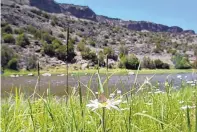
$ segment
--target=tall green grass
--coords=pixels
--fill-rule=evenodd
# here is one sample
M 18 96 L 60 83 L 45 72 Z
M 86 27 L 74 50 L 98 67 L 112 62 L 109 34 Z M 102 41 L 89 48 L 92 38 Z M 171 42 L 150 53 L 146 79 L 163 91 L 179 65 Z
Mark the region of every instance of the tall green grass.
M 159 93 L 154 91 L 154 87 L 145 83 L 137 93 L 133 91 L 132 92 L 122 93 L 122 103 L 119 105 L 120 111 L 112 109 L 110 110 L 101 108 L 94 111 L 92 111 L 85 105 L 89 103 L 89 100 L 97 98 L 92 90 L 91 81 L 92 77 L 89 83 L 86 87 L 86 95 L 82 97 L 82 90 L 83 82 L 80 82 L 80 78 L 79 78 L 77 90 L 73 88 L 69 96 L 64 96 L 60 97 L 51 95 L 48 89 L 47 96 L 43 97 L 35 93 L 37 95 L 28 97 L 18 89 L 16 89 L 15 94 L 10 94 L 1 100 L 1 132 L 20 132 L 18 131 L 32 132 L 38 131 L 39 132 L 99 132 L 103 131 L 110 132 L 155 132 L 160 131 L 171 132 L 188 131 L 192 132 L 197 131 L 197 108 L 192 108 L 188 107 L 185 109 L 180 109 L 184 106 L 195 106 L 197 101 L 196 97 L 197 91 L 197 86 L 182 85 L 182 87 L 178 90 L 174 90 L 172 85 L 167 83 L 165 86 L 165 91 Z M 108 82 L 108 77 L 107 80 L 103 82 L 101 92 L 106 91 L 104 83 Z M 105 92 L 106 97 L 108 97 L 108 92 Z M 115 96 L 118 98 L 121 96 Z M 101 83 L 100 78 L 99 81 Z

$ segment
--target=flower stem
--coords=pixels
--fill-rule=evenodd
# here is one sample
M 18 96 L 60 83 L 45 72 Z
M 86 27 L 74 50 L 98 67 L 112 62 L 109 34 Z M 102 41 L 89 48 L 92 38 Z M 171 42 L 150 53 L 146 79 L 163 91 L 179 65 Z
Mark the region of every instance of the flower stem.
M 105 132 L 106 131 L 105 126 L 105 108 L 103 108 L 102 123 L 103 128 L 103 132 Z

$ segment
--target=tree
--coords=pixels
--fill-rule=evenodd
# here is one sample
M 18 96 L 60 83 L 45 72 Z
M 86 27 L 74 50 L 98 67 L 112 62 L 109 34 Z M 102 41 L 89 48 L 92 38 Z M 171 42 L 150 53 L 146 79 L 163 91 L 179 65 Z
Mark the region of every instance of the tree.
M 109 56 L 107 57 L 110 59 L 117 60 L 118 56 L 116 55 L 115 54 L 114 50 L 110 47 L 105 47 L 104 50 L 104 54 Z
M 8 67 L 9 69 L 18 70 L 18 62 L 17 58 L 12 58 L 8 63 Z
M 120 62 L 119 65 L 120 68 L 132 69 L 136 70 L 137 68 L 138 70 L 139 64 L 140 63 L 138 59 L 134 54 L 130 54 L 129 56 L 124 56 L 122 57 Z
M 188 57 L 180 54 L 176 54 L 176 55 L 172 57 L 172 60 L 175 65 L 175 68 L 178 69 L 190 69 L 191 67 L 191 65 L 189 61 Z
M 6 33 L 11 34 L 13 33 L 13 31 L 10 25 L 8 24 L 7 24 L 3 27 L 2 28 L 2 33 Z

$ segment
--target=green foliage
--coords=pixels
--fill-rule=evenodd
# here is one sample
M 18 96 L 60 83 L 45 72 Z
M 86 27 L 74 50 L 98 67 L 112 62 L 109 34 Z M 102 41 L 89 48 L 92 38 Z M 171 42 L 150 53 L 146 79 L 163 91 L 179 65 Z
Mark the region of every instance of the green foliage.
M 48 44 L 51 44 L 52 42 L 55 38 L 48 33 L 46 32 L 42 34 L 42 40 L 46 41 Z
M 14 51 L 6 45 L 2 45 L 1 48 L 1 66 L 4 68 L 6 68 L 8 63 L 15 55 Z
M 58 25 L 58 18 L 55 16 L 53 16 L 51 21 L 51 25 L 54 26 Z
M 163 62 L 159 59 L 157 59 L 153 62 L 155 63 L 155 67 L 158 69 L 170 69 L 170 68 L 169 64 Z
M 30 55 L 28 56 L 26 62 L 27 60 L 27 70 L 36 69 L 37 65 L 37 57 L 34 55 Z
M 15 43 L 15 40 L 12 34 L 3 34 L 3 39 L 5 43 Z
M 178 69 L 190 69 L 191 67 L 191 65 L 189 61 L 188 57 L 180 54 L 176 54 L 176 55 L 172 57 L 172 60 L 175 65 L 175 68 Z
M 82 58 L 86 60 L 90 60 L 96 64 L 98 60 L 96 53 L 90 50 L 90 48 L 86 47 L 84 51 L 82 53 L 81 51 Z
M 115 54 L 114 50 L 110 47 L 105 47 L 104 50 L 104 54 L 109 56 L 107 57 L 110 59 L 117 60 L 118 56 L 116 55 Z
M 14 33 L 16 34 L 20 34 L 24 33 L 24 30 L 21 28 L 17 29 L 14 29 Z
M 21 34 L 17 37 L 16 44 L 22 47 L 26 47 L 25 46 L 30 44 L 28 37 L 24 34 Z
M 126 55 L 128 55 L 128 49 L 123 45 L 121 45 L 119 49 L 119 56 L 120 58 Z
M 50 17 L 50 15 L 42 11 L 43 10 L 32 9 L 31 12 L 32 12 L 47 19 L 51 18 Z
M 100 50 L 98 59 L 99 61 L 99 65 L 101 66 L 105 66 L 105 61 L 104 63 L 105 56 L 103 52 L 101 51 Z
M 92 40 L 90 40 L 90 45 L 94 47 L 96 46 L 96 43 Z
M 138 69 L 139 63 L 140 63 L 138 59 L 134 54 L 130 54 L 129 56 L 124 56 L 122 57 L 120 62 L 119 65 L 120 68 L 133 69 L 135 70 Z
M 85 43 L 82 41 L 80 41 L 77 46 L 77 50 L 80 51 L 84 51 L 85 49 Z
M 163 51 L 161 44 L 158 42 L 156 44 L 156 48 L 154 50 L 155 53 L 159 53 Z
M 64 34 L 61 33 L 57 35 L 59 36 L 57 37 L 61 38 L 65 38 Z
M 197 69 L 197 60 L 195 60 L 192 65 L 193 68 Z
M 8 68 L 14 70 L 18 70 L 18 62 L 17 58 L 13 58 L 10 60 L 9 61 L 7 65 Z
M 66 45 L 60 45 L 62 46 L 58 46 L 60 47 L 56 49 L 56 54 L 57 58 L 61 60 L 66 61 L 67 52 L 67 48 Z
M 154 69 L 156 68 L 154 61 L 152 60 L 148 57 L 144 57 L 143 59 L 142 66 L 143 68 Z
M 50 56 L 54 56 L 55 54 L 55 50 L 52 44 L 48 44 L 45 42 L 43 42 L 43 47 L 44 53 Z
M 11 34 L 13 33 L 13 31 L 10 25 L 8 24 L 7 24 L 3 27 L 2 28 L 2 33 L 6 33 Z

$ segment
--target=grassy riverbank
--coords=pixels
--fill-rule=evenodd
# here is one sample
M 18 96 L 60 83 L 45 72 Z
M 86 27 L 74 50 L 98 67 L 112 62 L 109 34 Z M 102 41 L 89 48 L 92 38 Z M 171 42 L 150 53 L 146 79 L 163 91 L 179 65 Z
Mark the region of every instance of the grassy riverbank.
M 197 69 L 168 69 L 170 70 L 164 69 L 157 69 L 153 70 L 145 69 L 141 69 L 143 70 L 139 70 L 138 74 L 167 74 L 184 73 L 188 73 L 197 72 Z M 2 76 L 8 76 L 14 74 L 22 75 L 26 75 L 30 73 L 34 73 L 32 74 L 37 75 L 37 71 L 35 70 L 30 71 L 22 70 L 19 71 L 9 70 L 7 68 Z M 90 74 L 96 73 L 97 71 L 96 69 L 92 69 L 80 70 L 69 69 L 69 74 L 77 74 L 81 75 Z M 41 70 L 40 72 L 41 74 L 44 73 L 59 74 L 65 74 L 67 73 L 66 68 L 52 68 L 54 69 Z M 108 73 L 113 73 L 119 75 L 125 75 L 129 73 L 129 72 L 133 72 L 133 73 L 137 74 L 137 70 L 118 69 L 117 69 L 110 69 L 109 68 Z M 98 71 L 100 71 L 100 74 L 106 74 L 107 72 L 106 68 L 102 68 Z
M 137 94 L 132 92 L 132 96 L 128 96 L 129 94 L 120 93 L 120 91 L 114 91 L 115 96 L 114 100 L 121 100 L 117 110 L 110 107 L 111 109 L 102 108 L 98 107 L 94 112 L 86 106 L 92 100 L 96 99 L 96 95 L 93 95 L 90 89 L 84 97 L 80 96 L 80 87 L 70 95 L 68 101 L 66 97 L 56 97 L 48 94 L 48 96 L 43 98 L 36 95 L 39 98 L 28 97 L 16 90 L 15 95 L 9 95 L 8 97 L 1 100 L 1 132 L 10 132 L 25 131 L 29 132 L 34 131 L 43 131 L 41 132 L 50 131 L 56 132 L 65 131 L 71 132 L 88 131 L 94 132 L 106 131 L 117 132 L 122 131 L 127 132 L 144 131 L 142 132 L 163 131 L 171 131 L 175 132 L 184 131 L 193 132 L 197 130 L 197 108 L 195 107 L 197 102 L 197 86 L 184 86 L 178 91 L 174 90 L 173 87 L 168 84 L 165 85 L 165 91 L 153 90 L 155 88 L 147 83 L 139 90 Z

